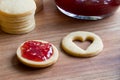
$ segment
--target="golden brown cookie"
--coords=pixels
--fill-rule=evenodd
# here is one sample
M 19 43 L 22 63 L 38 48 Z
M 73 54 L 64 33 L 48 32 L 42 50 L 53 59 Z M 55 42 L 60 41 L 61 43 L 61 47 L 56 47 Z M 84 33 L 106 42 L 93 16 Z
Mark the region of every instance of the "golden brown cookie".
M 36 5 L 34 0 L 23 0 L 25 1 L 19 0 L 1 0 L 0 3 L 0 22 L 1 28 L 4 32 L 12 34 L 22 34 L 27 33 L 31 31 L 35 28 L 35 19 L 34 14 L 35 16 Z
M 103 43 L 101 39 L 98 35 L 95 34 L 90 32 L 80 31 L 75 31 L 77 32 L 73 32 L 64 37 L 62 41 L 62 47 L 66 53 L 67 53 L 73 56 L 82 57 L 91 57 L 99 54 L 103 49 Z M 76 45 L 73 41 L 76 41 L 74 40 L 86 41 L 84 40 L 89 40 L 93 41 L 89 47 L 85 50 L 84 50 Z
M 57 62 L 59 56 L 57 48 L 52 44 L 45 41 L 39 40 L 30 40 L 32 41 L 27 41 L 23 43 L 18 47 L 17 52 L 17 56 L 20 61 L 24 64 L 31 67 L 40 68 L 47 67 L 55 63 L 56 63 L 56 60 Z

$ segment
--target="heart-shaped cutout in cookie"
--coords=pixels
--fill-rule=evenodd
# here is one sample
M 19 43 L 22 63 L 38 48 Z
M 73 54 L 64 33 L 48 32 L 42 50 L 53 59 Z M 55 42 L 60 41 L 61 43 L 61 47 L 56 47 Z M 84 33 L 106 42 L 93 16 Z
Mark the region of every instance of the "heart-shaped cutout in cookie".
M 84 50 L 85 50 L 91 45 L 93 41 L 89 40 L 82 41 L 80 40 L 74 40 L 73 42 L 79 47 L 83 49 Z
M 91 57 L 96 55 L 103 50 L 103 44 L 101 38 L 97 35 L 93 33 L 89 32 L 82 31 L 79 31 L 71 33 L 65 37 L 64 38 L 62 41 L 62 46 L 65 51 L 66 52 L 71 55 L 79 57 Z M 75 40 L 79 40 L 85 42 L 83 41 L 89 40 L 93 41 L 91 44 L 91 46 L 90 44 L 86 50 L 85 50 L 78 46 L 74 43 Z

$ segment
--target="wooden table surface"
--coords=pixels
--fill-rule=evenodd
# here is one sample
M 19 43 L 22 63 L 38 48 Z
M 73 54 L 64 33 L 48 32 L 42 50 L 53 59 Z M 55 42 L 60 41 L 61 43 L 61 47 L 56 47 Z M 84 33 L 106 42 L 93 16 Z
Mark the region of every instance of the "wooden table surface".
M 53 0 L 44 0 L 44 8 L 41 12 L 36 15 L 36 29 L 33 31 L 27 34 L 21 35 L 14 35 L 6 34 L 1 31 L 0 32 L 0 80 L 120 80 L 120 9 L 112 16 L 102 20 L 94 21 L 88 21 L 78 20 L 71 18 L 68 17 L 59 12 L 55 6 L 55 4 Z M 58 48 L 60 56 L 58 62 L 54 65 L 47 68 L 41 69 L 35 69 L 27 67 L 23 65 L 17 60 L 16 55 L 16 50 L 19 45 L 23 42 L 27 40 L 36 40 L 36 39 L 40 40 L 39 39 L 48 41 L 52 43 Z M 98 56 L 90 58 L 78 58 L 72 57 L 68 55 L 61 49 L 60 44 L 63 37 L 69 33 L 74 31 L 88 31 L 93 32 L 99 35 L 102 39 L 104 43 L 104 49 Z M 88 46 L 88 43 L 84 43 L 87 44 Z

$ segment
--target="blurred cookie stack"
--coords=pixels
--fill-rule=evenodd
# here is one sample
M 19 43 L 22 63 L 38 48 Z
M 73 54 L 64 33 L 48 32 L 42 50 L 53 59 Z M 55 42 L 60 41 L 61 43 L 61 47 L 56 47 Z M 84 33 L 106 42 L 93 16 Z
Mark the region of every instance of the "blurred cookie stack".
M 37 7 L 36 12 L 37 13 L 43 9 L 43 0 L 34 0 L 36 4 Z
M 35 4 L 34 0 L 0 0 L 0 22 L 1 28 L 4 32 L 12 34 L 22 34 L 27 33 L 31 31 L 35 28 L 35 21 L 34 17 L 36 8 L 36 4 Z

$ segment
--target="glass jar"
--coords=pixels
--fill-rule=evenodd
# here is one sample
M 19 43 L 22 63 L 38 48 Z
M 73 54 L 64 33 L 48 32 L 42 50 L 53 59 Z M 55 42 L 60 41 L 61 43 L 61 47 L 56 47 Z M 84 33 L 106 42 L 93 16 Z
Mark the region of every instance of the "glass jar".
M 43 0 L 34 0 L 36 4 L 37 7 L 36 12 L 37 14 L 41 9 L 42 11 L 43 5 Z
M 120 4 L 120 0 L 55 0 L 57 7 L 61 12 L 68 16 L 79 19 L 94 20 L 102 19 L 113 14 L 118 8 Z

